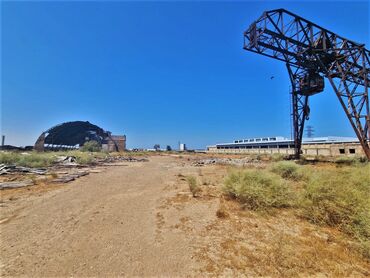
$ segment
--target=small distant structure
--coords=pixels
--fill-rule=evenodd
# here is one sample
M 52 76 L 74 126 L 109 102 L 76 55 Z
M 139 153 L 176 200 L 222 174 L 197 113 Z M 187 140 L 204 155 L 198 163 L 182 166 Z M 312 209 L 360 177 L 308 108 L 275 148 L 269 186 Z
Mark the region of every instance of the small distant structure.
M 2 135 L 2 139 L 1 144 L 2 148 L 5 144 L 5 135 Z
M 305 132 L 306 130 L 306 137 L 308 138 L 312 138 L 314 135 L 315 131 L 313 127 L 314 126 L 309 125 L 307 126 Z
M 180 143 L 179 146 L 179 151 L 186 151 L 187 149 L 186 144 L 184 143 Z
M 125 151 L 126 149 L 126 136 L 124 135 L 111 135 L 107 137 L 102 141 L 102 150 L 105 151 L 111 152 L 118 151 Z

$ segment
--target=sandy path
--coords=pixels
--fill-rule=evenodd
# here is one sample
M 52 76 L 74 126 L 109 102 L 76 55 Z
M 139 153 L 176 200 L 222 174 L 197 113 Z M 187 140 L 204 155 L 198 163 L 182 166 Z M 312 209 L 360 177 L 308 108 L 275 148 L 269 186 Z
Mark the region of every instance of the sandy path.
M 157 208 L 161 198 L 166 194 L 165 187 L 174 182 L 179 169 L 175 159 L 170 157 L 152 157 L 149 162 L 110 167 L 104 172 L 87 176 L 58 189 L 36 196 L 3 203 L 1 219 L 8 219 L 0 224 L 1 232 L 1 275 L 51 276 L 132 275 L 146 276 L 155 275 L 188 275 L 195 263 L 187 239 L 183 233 L 169 233 L 158 238 L 158 221 Z

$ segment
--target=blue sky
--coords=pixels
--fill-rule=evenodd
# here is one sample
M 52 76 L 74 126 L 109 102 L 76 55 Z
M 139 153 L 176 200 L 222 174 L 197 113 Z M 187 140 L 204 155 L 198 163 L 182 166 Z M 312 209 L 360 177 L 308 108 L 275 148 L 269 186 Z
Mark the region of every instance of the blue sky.
M 243 50 L 243 31 L 267 9 L 285 8 L 345 37 L 370 45 L 369 26 L 369 2 L 318 1 L 264 2 L 253 1 L 237 2 L 95 2 L 1 2 L 1 133 L 6 135 L 6 144 L 32 145 L 41 132 L 60 122 L 75 120 L 87 120 L 117 134 L 127 134 L 128 147 L 151 147 L 155 144 L 177 146 L 178 140 L 193 148 L 203 148 L 208 145 L 240 138 L 275 135 L 291 136 L 290 122 L 289 81 L 284 63 Z M 327 81 L 326 90 L 311 99 L 311 118 L 308 124 L 314 126 L 317 136 L 333 135 L 354 136 L 353 131 Z

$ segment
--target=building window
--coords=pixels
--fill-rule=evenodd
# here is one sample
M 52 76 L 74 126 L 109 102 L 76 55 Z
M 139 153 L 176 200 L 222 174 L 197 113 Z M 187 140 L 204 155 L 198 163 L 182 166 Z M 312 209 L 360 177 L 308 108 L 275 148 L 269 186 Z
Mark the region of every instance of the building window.
M 339 149 L 339 153 L 341 154 L 345 154 L 345 149 Z
M 351 154 L 355 154 L 355 152 L 356 154 L 355 149 L 349 149 L 349 153 Z

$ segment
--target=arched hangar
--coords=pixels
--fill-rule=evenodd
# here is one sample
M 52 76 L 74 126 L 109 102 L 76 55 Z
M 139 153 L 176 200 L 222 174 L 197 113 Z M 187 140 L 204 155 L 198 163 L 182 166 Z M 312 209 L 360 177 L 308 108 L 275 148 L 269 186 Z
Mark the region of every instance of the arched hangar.
M 77 149 L 84 145 L 88 141 L 95 140 L 101 145 L 103 150 L 110 151 L 124 151 L 126 148 L 126 135 L 112 135 L 111 132 L 105 130 L 98 126 L 86 121 L 74 121 L 72 122 L 66 122 L 55 126 L 42 133 L 38 138 L 33 148 L 38 151 L 51 150 L 73 149 Z

